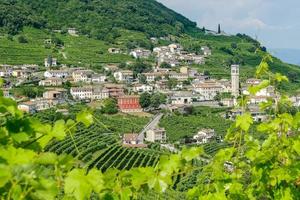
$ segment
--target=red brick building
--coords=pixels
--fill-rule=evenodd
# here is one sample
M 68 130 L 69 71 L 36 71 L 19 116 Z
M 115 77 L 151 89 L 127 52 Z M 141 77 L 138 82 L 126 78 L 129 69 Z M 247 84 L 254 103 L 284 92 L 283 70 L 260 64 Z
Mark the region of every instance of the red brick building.
M 120 96 L 122 97 L 118 97 L 118 105 L 121 112 L 141 112 L 142 110 L 141 106 L 139 102 L 139 96 Z

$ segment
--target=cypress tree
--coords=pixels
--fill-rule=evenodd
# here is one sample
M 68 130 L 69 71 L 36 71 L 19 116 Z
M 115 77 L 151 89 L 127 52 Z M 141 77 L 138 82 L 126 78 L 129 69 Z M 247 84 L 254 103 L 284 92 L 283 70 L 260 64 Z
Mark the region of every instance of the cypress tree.
M 219 23 L 218 26 L 218 34 L 221 34 L 221 27 Z

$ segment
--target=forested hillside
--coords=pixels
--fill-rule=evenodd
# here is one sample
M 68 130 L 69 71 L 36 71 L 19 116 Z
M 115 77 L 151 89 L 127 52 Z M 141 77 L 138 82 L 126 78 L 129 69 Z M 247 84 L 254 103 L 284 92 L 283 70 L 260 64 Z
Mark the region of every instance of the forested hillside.
M 80 30 L 80 33 L 86 35 L 100 39 L 105 39 L 105 37 L 113 37 L 117 32 L 116 28 L 123 28 L 147 33 L 150 36 L 164 36 L 168 34 L 180 34 L 190 29 L 195 29 L 196 23 L 190 21 L 181 15 L 176 13 L 157 2 L 153 0 L 45 0 L 2 0 L 0 4 L 0 27 L 5 31 L 14 34 L 21 30 L 23 26 L 30 25 L 38 28 L 61 29 L 65 29 L 69 27 L 74 27 Z

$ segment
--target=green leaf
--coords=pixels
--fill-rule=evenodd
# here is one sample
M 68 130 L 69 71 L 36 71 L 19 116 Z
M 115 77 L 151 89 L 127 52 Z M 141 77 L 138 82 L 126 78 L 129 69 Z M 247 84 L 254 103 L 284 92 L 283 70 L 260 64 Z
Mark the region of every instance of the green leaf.
M 87 179 L 89 183 L 92 187 L 94 192 L 100 193 L 101 191 L 104 187 L 103 175 L 102 175 L 101 171 L 94 169 L 90 170 L 87 176 Z
M 8 183 L 9 181 L 10 180 L 12 175 L 10 170 L 9 166 L 2 164 L 0 164 L 0 188 L 6 185 L 7 181 Z
M 275 81 L 280 83 L 281 82 L 285 81 L 288 82 L 289 81 L 287 77 L 282 75 L 283 74 L 278 73 L 277 72 L 274 76 Z
M 266 88 L 270 85 L 270 81 L 266 80 L 264 80 L 258 85 L 254 86 L 250 86 L 249 89 L 250 94 L 254 95 L 258 92 L 265 88 Z
M 11 146 L 7 147 L 9 148 L 0 148 L 0 157 L 2 157 L 4 159 L 11 165 L 27 164 L 32 163 L 37 154 L 34 151 L 20 148 L 16 149 L 15 147 Z
M 188 148 L 183 149 L 181 153 L 183 158 L 187 161 L 190 161 L 194 159 L 199 157 L 200 155 L 204 153 L 204 151 L 202 147 L 194 147 L 187 149 Z
M 21 143 L 29 140 L 30 139 L 28 135 L 24 132 L 20 132 L 22 133 L 12 134 L 11 136 L 15 142 L 16 141 L 17 143 Z
M 237 117 L 236 121 L 236 125 L 237 129 L 239 126 L 242 130 L 247 131 L 248 131 L 251 125 L 252 123 L 253 125 L 253 120 L 251 115 L 250 113 L 246 113 L 242 115 Z
M 89 127 L 93 122 L 93 115 L 88 111 L 81 111 L 83 112 L 78 113 L 76 117 L 76 121 L 79 122 L 83 123 L 85 126 Z
M 65 121 L 63 120 L 59 120 L 57 121 L 56 121 L 54 125 L 50 135 L 54 137 L 59 140 L 63 140 L 66 136 L 65 129 Z
M 297 153 L 300 157 L 300 141 L 299 140 L 295 140 L 297 141 L 294 141 L 293 146 L 293 150 L 297 152 Z
M 58 157 L 55 153 L 47 152 L 48 153 L 44 153 L 38 154 L 40 155 L 36 158 L 35 163 L 46 165 L 54 165 L 57 161 L 58 163 Z
M 86 171 L 83 169 L 75 169 L 68 173 L 66 180 L 65 178 L 65 183 L 64 190 L 67 195 L 75 197 L 76 200 L 84 200 L 90 197 L 92 190 L 92 188 L 87 179 L 85 175 Z

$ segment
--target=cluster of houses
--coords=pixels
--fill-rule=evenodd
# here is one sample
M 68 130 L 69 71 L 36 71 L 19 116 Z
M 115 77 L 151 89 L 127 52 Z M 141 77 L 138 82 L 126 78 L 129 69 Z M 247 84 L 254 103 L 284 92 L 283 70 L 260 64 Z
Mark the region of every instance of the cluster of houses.
M 136 133 L 129 133 L 123 134 L 122 139 L 122 144 L 124 147 L 137 148 L 146 148 L 147 146 L 148 145 L 143 142 L 160 143 L 162 144 L 167 142 L 167 137 L 166 130 L 163 128 L 156 127 L 154 128 L 149 130 L 145 132 L 145 137 L 140 135 Z
M 173 67 L 178 66 L 182 64 L 188 65 L 193 64 L 204 64 L 205 62 L 205 58 L 211 55 L 212 53 L 210 48 L 206 46 L 201 47 L 201 51 L 202 51 L 201 55 L 195 54 L 197 53 L 191 53 L 186 51 L 185 52 L 183 47 L 179 44 L 174 43 L 167 46 L 163 46 L 155 47 L 153 51 L 142 48 L 136 48 L 130 51 L 128 54 L 137 59 L 147 59 L 151 56 L 154 56 L 159 67 L 162 63 L 166 63 Z M 118 48 L 109 48 L 108 51 L 111 54 L 121 54 L 125 52 Z

